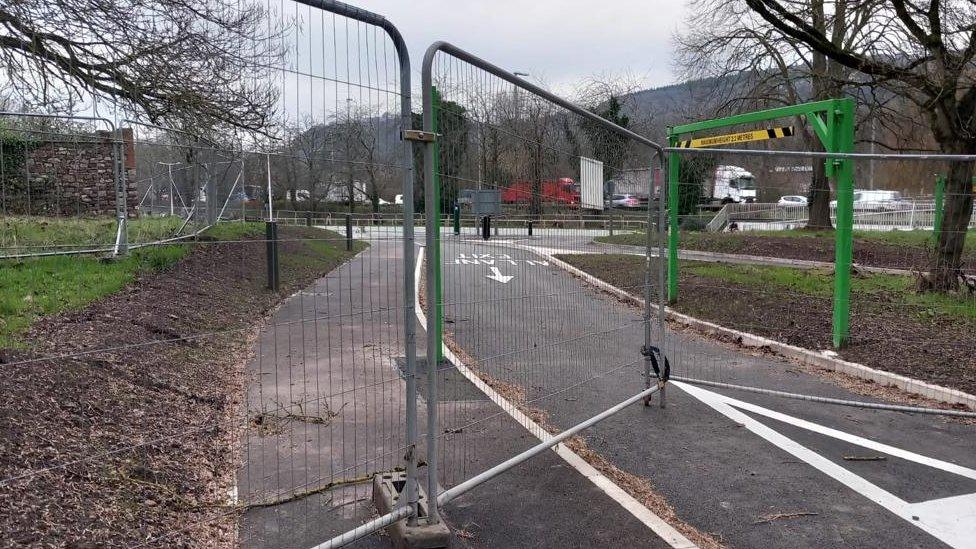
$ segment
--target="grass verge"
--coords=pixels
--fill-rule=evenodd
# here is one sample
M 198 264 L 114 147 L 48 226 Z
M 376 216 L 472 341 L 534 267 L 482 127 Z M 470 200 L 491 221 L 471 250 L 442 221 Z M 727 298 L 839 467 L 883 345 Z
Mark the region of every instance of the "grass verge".
M 6 217 L 0 223 L 0 248 L 4 248 L 7 254 L 26 253 L 42 248 L 67 247 L 71 248 L 104 247 L 114 244 L 117 226 L 115 218 L 60 218 Z M 130 243 L 148 242 L 169 237 L 175 234 L 183 224 L 183 219 L 179 217 L 147 217 L 128 220 L 128 238 Z
M 98 299 L 117 292 L 144 274 L 163 271 L 182 259 L 189 253 L 192 244 L 174 244 L 136 249 L 123 258 L 112 260 L 91 256 L 58 256 L 16 260 L 6 260 L 0 263 L 0 348 L 24 348 L 28 343 L 22 337 L 37 319 L 64 311 L 77 310 Z M 259 223 L 228 223 L 218 225 L 208 230 L 204 236 L 211 239 L 229 241 L 260 237 L 264 231 L 264 225 Z M 339 250 L 325 242 L 309 241 L 315 253 L 324 256 L 340 256 Z M 79 230 L 90 225 L 68 224 Z M 285 261 L 293 260 L 296 256 L 284 256 Z M 35 233 L 43 233 L 44 229 L 34 228 Z M 70 234 L 62 231 L 61 236 Z

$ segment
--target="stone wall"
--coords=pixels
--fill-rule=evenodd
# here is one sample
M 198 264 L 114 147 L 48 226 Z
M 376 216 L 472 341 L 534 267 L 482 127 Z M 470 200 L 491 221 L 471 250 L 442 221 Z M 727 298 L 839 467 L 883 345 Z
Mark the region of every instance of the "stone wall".
M 26 157 L 17 177 L 5 176 L 6 211 L 10 214 L 65 216 L 114 216 L 116 212 L 115 186 L 113 174 L 113 149 L 109 132 L 100 132 L 94 135 L 69 138 L 54 137 L 31 147 L 24 153 Z M 130 217 L 134 216 L 139 199 L 135 179 L 135 160 L 131 129 L 123 129 L 125 161 L 127 211 Z

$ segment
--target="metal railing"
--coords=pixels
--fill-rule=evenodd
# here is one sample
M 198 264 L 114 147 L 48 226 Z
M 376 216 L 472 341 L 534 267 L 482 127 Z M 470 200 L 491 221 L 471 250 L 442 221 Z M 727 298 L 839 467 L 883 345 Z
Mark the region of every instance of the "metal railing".
M 739 230 L 785 230 L 804 226 L 809 220 L 809 211 L 807 205 L 781 205 L 774 203 L 730 203 L 723 206 L 705 228 L 710 232 L 720 232 L 728 228 L 730 223 L 736 222 Z M 904 199 L 892 202 L 861 205 L 855 204 L 853 218 L 853 228 L 865 230 L 933 230 L 938 212 L 934 200 L 924 199 Z M 837 206 L 832 204 L 830 208 L 830 218 L 834 224 L 837 219 Z M 976 229 L 976 214 L 972 214 L 969 226 Z

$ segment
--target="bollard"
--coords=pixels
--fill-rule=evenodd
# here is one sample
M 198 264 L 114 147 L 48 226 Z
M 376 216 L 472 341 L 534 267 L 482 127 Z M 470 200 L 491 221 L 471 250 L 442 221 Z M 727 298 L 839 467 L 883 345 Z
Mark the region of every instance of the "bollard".
M 268 289 L 275 291 L 279 291 L 279 280 L 280 276 L 278 256 L 278 247 L 277 222 L 269 220 L 266 224 L 266 254 L 268 270 Z
M 453 226 L 455 235 L 460 235 L 461 231 L 460 206 L 455 205 L 453 209 Z
M 352 218 L 351 214 L 345 214 L 346 238 L 346 251 L 352 251 L 353 247 L 353 239 Z
M 490 231 L 491 227 L 490 216 L 484 216 L 482 219 L 482 238 L 486 241 L 490 239 Z
M 612 214 L 608 221 L 608 224 L 609 236 L 613 236 L 614 234 L 614 226 Z
M 312 216 L 311 212 L 307 212 L 306 214 L 305 223 L 306 227 L 311 227 L 312 225 Z
M 530 219 L 530 221 L 528 221 L 528 236 L 533 236 L 533 223 Z

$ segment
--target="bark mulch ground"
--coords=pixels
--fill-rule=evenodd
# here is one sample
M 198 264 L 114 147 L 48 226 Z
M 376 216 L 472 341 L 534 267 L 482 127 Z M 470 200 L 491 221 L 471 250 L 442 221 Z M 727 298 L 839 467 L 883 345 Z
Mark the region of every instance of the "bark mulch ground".
M 353 255 L 322 243 L 322 230 L 283 227 L 280 231 L 281 245 L 281 291 L 267 291 L 264 242 L 196 242 L 187 257 L 164 272 L 146 275 L 119 292 L 81 310 L 41 319 L 28 334 L 31 350 L 0 350 L 0 497 L 0 546 L 75 547 L 141 546 L 190 547 L 228 546 L 234 544 L 236 512 L 228 496 L 240 456 L 234 443 L 239 429 L 244 385 L 243 368 L 256 325 L 288 294 L 314 281 Z
M 840 353 L 842 358 L 868 366 L 976 394 L 976 322 L 905 305 L 896 293 L 881 293 L 865 295 L 852 294 L 851 342 Z M 724 326 L 760 335 L 794 345 L 814 350 L 831 349 L 832 302 L 830 298 L 813 296 L 769 286 L 763 287 L 689 274 L 685 268 L 680 275 L 680 297 L 674 308 L 683 313 Z M 590 254 L 559 256 L 565 261 L 631 293 L 641 293 L 643 281 L 643 259 L 636 256 Z

